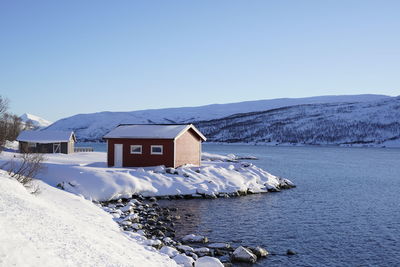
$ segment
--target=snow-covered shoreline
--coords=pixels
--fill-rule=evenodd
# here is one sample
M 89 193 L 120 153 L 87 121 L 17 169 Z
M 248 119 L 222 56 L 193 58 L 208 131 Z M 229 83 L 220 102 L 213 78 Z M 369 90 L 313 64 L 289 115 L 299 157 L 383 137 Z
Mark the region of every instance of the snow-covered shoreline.
M 45 169 L 38 174 L 37 178 L 52 186 L 61 188 L 76 195 L 80 195 L 89 200 L 98 201 L 106 201 L 124 198 L 130 198 L 134 195 L 153 196 L 159 197 L 166 196 L 203 196 L 216 197 L 220 195 L 244 192 L 259 193 L 273 191 L 293 186 L 290 181 L 273 175 L 250 163 L 232 160 L 231 157 L 212 154 L 203 154 L 202 167 L 186 166 L 175 169 L 165 168 L 161 166 L 142 168 L 110 168 L 106 166 L 106 152 L 83 152 L 70 154 L 45 154 L 45 160 L 43 164 Z M 18 152 L 4 151 L 0 156 L 0 165 L 10 160 L 18 160 Z
M 152 226 L 152 222 L 162 226 L 170 221 L 167 208 L 158 208 L 156 203 L 149 205 L 132 198 L 132 196 L 159 197 L 172 196 L 185 198 L 190 197 L 213 197 L 273 191 L 294 186 L 289 180 L 277 177 L 247 162 L 239 161 L 240 157 L 231 154 L 226 156 L 216 154 L 202 153 L 202 167 L 186 166 L 174 169 L 161 166 L 145 168 L 108 168 L 105 163 L 106 153 L 100 152 L 68 154 L 45 154 L 44 169 L 37 175 L 40 192 L 37 196 L 32 194 L 19 183 L 10 177 L 4 170 L 0 171 L 0 265 L 77 266 L 75 265 L 96 266 L 102 265 L 129 266 L 133 264 L 139 266 L 192 266 L 195 262 L 197 266 L 222 266 L 221 262 L 213 256 L 222 255 L 221 260 L 241 260 L 239 254 L 244 252 L 248 262 L 253 262 L 258 258 L 253 253 L 263 252 L 263 257 L 267 255 L 266 251 L 260 248 L 246 248 L 240 247 L 235 250 L 229 246 L 225 249 L 213 248 L 213 243 L 198 247 L 182 245 L 168 237 L 163 238 L 164 233 Z M 11 160 L 18 161 L 19 153 L 11 149 L 0 154 L 0 167 Z M 23 251 L 14 249 L 24 244 Z M 256 157 L 247 157 L 250 161 Z M 172 233 L 165 231 L 165 236 Z M 165 221 L 160 220 L 164 215 Z

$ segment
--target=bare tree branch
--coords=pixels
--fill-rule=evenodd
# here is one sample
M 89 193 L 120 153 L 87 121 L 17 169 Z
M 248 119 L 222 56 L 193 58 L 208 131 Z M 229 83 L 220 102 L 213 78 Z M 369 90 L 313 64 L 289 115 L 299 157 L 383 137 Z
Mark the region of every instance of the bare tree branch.
M 32 193 L 39 193 L 39 188 L 32 183 L 34 178 L 38 173 L 44 169 L 42 162 L 45 160 L 43 154 L 37 153 L 22 153 L 19 158 L 12 159 L 4 166 L 10 176 L 14 178 L 19 182 L 23 184 L 24 186 L 32 189 Z
M 9 105 L 9 100 L 6 98 L 0 95 L 0 117 L 1 117 L 7 112 Z
M 4 145 L 6 140 L 12 141 L 16 139 L 22 129 L 22 120 L 18 116 L 8 113 L 8 109 L 9 101 L 8 99 L 0 95 L 0 153 Z

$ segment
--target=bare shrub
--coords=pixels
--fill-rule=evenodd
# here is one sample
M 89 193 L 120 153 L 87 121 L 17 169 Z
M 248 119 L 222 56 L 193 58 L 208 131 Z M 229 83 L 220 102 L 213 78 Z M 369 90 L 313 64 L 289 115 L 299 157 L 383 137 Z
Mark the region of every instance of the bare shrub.
M 35 130 L 40 127 L 34 125 L 33 121 L 29 119 L 30 120 L 27 120 L 24 124 L 23 129 L 26 130 Z
M 23 127 L 23 124 L 21 118 L 20 118 L 16 115 L 15 115 L 8 113 L 9 100 L 0 95 L 0 152 L 1 152 L 6 141 L 7 140 L 11 141 L 15 140 L 18 136 Z
M 14 141 L 18 136 L 23 128 L 23 124 L 21 118 L 16 115 L 10 114 L 8 124 L 7 140 Z
M 0 153 L 1 151 L 1 146 L 3 146 L 6 139 L 7 129 L 7 117 L 8 103 L 9 103 L 8 99 L 5 98 L 0 95 Z
M 31 193 L 39 193 L 39 188 L 33 184 L 33 180 L 40 171 L 44 169 L 42 162 L 44 161 L 44 155 L 39 153 L 22 153 L 18 158 L 10 160 L 11 161 L 7 162 L 3 168 L 7 170 L 8 174 L 26 187 L 32 189 Z

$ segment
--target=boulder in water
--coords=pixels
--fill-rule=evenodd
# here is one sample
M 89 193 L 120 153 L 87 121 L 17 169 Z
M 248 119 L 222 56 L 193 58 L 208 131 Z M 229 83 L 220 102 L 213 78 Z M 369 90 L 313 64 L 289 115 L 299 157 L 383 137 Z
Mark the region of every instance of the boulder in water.
M 232 257 L 232 261 L 241 262 L 251 263 L 255 263 L 257 260 L 257 256 L 250 251 L 242 246 L 240 246 L 233 252 Z
M 250 251 L 256 255 L 258 257 L 265 257 L 269 255 L 267 254 L 269 254 L 267 250 L 261 247 L 257 246 L 258 247 L 249 247 Z
M 298 254 L 294 251 L 290 249 L 289 248 L 286 252 L 286 255 L 295 255 Z
M 208 238 L 204 236 L 198 235 L 191 234 L 184 236 L 182 239 L 183 242 L 188 243 L 206 243 L 208 242 Z

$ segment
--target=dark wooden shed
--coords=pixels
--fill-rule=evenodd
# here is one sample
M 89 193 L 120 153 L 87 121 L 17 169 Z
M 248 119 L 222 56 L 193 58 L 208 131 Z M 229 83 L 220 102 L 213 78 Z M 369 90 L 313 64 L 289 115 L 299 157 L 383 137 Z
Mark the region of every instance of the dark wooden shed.
M 108 166 L 123 167 L 141 167 L 163 165 L 170 167 L 176 167 L 189 164 L 200 166 L 201 162 L 201 143 L 207 139 L 191 124 L 181 124 L 177 125 L 165 124 L 131 124 L 129 125 L 120 125 L 111 131 L 103 137 L 107 142 L 107 158 Z
M 19 142 L 19 148 L 20 152 L 41 153 L 61 153 L 68 154 L 74 152 L 74 145 L 76 141 L 75 134 L 71 131 L 55 131 L 46 130 L 42 131 L 25 131 L 21 132 L 17 139 Z

